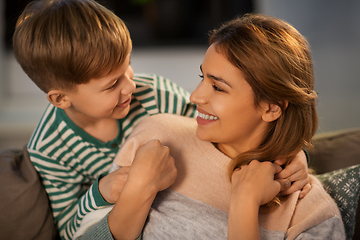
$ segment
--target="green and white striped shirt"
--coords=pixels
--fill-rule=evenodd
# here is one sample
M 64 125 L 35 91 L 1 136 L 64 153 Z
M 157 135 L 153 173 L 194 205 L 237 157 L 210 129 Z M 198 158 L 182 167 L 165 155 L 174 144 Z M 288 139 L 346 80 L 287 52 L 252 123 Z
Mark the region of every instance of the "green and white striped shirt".
M 103 174 L 107 173 L 115 156 L 121 145 L 139 122 L 151 115 L 162 113 L 170 113 L 192 117 L 195 117 L 196 108 L 189 100 L 189 93 L 167 79 L 154 75 L 136 75 L 134 79 L 136 87 L 130 107 L 130 113 L 123 119 L 118 120 L 119 132 L 114 140 L 104 143 L 88 134 L 69 119 L 62 109 L 57 108 L 50 104 L 47 108 L 32 136 L 28 145 L 28 149 L 31 160 L 41 176 L 42 181 L 49 196 L 55 222 L 63 239 L 71 239 L 86 213 L 110 204 L 102 198 L 98 188 L 98 178 Z

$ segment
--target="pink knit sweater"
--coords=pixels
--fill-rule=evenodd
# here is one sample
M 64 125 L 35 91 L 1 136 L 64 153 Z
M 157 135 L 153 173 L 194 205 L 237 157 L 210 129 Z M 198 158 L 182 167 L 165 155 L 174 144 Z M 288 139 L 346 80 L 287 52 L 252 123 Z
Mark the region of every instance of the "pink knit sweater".
M 138 147 L 153 139 L 159 139 L 163 145 L 167 145 L 170 149 L 170 153 L 174 157 L 178 171 L 178 177 L 171 189 L 191 199 L 197 200 L 228 213 L 231 187 L 227 170 L 228 163 L 232 160 L 215 148 L 211 142 L 200 141 L 195 134 L 197 124 L 194 119 L 173 115 L 163 114 L 150 117 L 139 124 L 122 147 L 115 159 L 114 163 L 119 166 L 126 166 L 131 165 L 132 160 Z M 283 232 L 286 239 L 303 239 L 298 236 L 307 236 L 309 229 L 325 222 L 329 222 L 336 227 L 330 227 L 336 231 L 334 236 L 338 236 L 341 239 L 345 239 L 344 230 L 340 213 L 335 203 L 332 199 L 324 190 L 321 184 L 314 176 L 310 176 L 312 187 L 311 191 L 302 200 L 298 200 L 299 191 L 293 194 L 284 199 L 281 205 L 271 209 L 263 206 L 260 210 L 259 221 L 261 227 L 270 231 Z

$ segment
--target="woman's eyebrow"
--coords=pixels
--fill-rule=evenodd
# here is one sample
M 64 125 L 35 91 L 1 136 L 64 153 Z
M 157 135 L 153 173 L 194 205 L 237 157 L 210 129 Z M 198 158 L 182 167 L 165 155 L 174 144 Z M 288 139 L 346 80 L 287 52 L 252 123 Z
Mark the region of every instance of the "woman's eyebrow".
M 230 84 L 225 80 L 223 78 L 217 77 L 213 75 L 209 74 L 206 74 L 207 77 L 216 81 L 222 82 L 223 83 L 227 85 L 231 88 L 232 88 Z M 200 69 L 203 74 L 202 65 L 200 65 Z
M 227 81 L 220 77 L 216 77 L 216 76 L 210 74 L 206 74 L 208 78 L 210 78 L 214 80 L 215 81 L 217 81 L 225 84 L 231 88 L 232 88 L 231 86 Z

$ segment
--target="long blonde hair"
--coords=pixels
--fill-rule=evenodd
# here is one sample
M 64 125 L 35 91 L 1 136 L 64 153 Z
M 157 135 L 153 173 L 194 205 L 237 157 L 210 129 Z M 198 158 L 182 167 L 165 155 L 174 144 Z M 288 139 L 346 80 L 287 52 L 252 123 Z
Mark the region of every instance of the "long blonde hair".
M 259 107 L 261 101 L 280 106 L 282 113 L 279 119 L 271 123 L 269 128 L 259 147 L 243 153 L 235 158 L 229 170 L 230 177 L 234 169 L 248 163 L 254 159 L 261 161 L 270 161 L 281 158 L 292 159 L 304 146 L 311 147 L 311 140 L 317 129 L 318 119 L 315 104 L 316 94 L 314 90 L 314 84 L 313 65 L 308 44 L 306 40 L 294 27 L 283 21 L 275 18 L 257 14 L 247 14 L 241 18 L 237 18 L 226 23 L 221 28 L 211 31 L 209 41 L 210 45 L 216 43 L 217 48 L 230 62 L 244 73 L 246 80 L 253 89 L 255 107 Z

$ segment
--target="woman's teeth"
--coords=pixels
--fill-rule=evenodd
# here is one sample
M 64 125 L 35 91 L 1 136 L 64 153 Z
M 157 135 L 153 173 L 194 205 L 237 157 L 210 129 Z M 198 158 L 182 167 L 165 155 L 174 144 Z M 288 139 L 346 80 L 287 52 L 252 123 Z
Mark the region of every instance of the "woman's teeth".
M 217 117 L 212 115 L 208 115 L 203 113 L 198 112 L 198 116 L 202 119 L 209 120 L 216 120 L 219 118 Z

